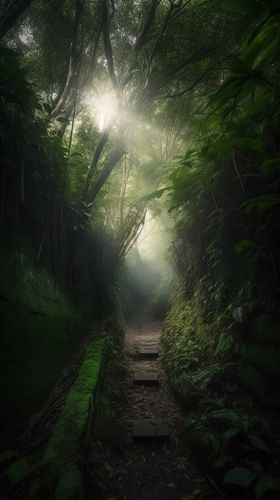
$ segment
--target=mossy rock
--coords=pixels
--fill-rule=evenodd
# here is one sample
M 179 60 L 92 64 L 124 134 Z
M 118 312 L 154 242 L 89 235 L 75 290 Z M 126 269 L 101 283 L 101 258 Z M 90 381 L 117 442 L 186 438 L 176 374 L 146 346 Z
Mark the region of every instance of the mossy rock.
M 30 498 L 38 500 L 45 497 L 45 491 L 51 491 L 51 497 L 57 500 L 83 500 L 83 485 L 80 471 L 76 464 L 81 457 L 81 452 L 88 438 L 96 408 L 97 403 L 100 397 L 100 387 L 107 348 L 106 339 L 93 341 L 87 346 L 78 375 L 67 396 L 60 416 L 54 427 L 52 436 L 42 459 L 42 466 L 48 472 L 46 481 L 46 474 L 42 474 L 30 491 Z
M 62 412 L 54 428 L 52 436 L 45 454 L 44 461 L 47 462 L 54 460 L 58 460 L 63 463 L 68 463 L 76 460 L 84 438 L 87 434 L 91 421 L 94 405 L 94 399 L 98 390 L 99 380 L 102 374 L 103 363 L 106 347 L 105 340 L 98 340 L 90 343 L 86 349 L 83 361 L 77 378 L 69 392 L 64 404 Z
M 241 358 L 257 368 L 260 371 L 270 379 L 280 381 L 280 345 L 260 345 L 249 343 L 247 343 L 242 346 L 241 353 Z
M 260 343 L 267 344 L 274 343 L 280 345 L 280 325 L 274 325 L 272 319 L 268 314 L 260 316 L 254 321 L 249 333 L 250 338 Z

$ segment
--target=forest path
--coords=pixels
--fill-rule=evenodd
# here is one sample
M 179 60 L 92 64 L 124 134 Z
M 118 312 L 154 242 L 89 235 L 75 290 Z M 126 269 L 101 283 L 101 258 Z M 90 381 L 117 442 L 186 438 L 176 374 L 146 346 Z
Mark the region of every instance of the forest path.
M 125 348 L 125 356 L 127 367 L 127 378 L 120 382 L 121 389 L 125 392 L 126 397 L 119 400 L 109 398 L 113 413 L 113 419 L 120 423 L 116 432 L 115 438 L 118 443 L 118 450 L 107 444 L 101 437 L 93 439 L 90 449 L 89 456 L 90 463 L 93 467 L 95 479 L 100 487 L 100 496 L 93 498 L 111 500 L 198 500 L 203 498 L 214 499 L 218 498 L 214 491 L 211 495 L 211 485 L 199 474 L 181 446 L 176 432 L 184 417 L 178 405 L 169 390 L 166 377 L 159 358 L 146 360 L 139 359 L 134 355 L 141 347 L 148 346 L 159 349 L 160 323 L 153 321 L 146 313 L 139 313 L 127 329 Z M 135 443 L 133 437 L 133 422 L 140 419 L 161 420 L 168 425 L 170 440 L 158 442 Z M 152 373 L 156 374 L 160 382 L 160 387 L 134 386 L 134 375 Z

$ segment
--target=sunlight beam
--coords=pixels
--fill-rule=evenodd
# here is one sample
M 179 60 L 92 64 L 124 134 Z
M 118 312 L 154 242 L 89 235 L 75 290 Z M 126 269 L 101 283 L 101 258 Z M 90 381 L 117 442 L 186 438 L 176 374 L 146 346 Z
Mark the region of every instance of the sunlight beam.
M 99 131 L 103 131 L 113 123 L 119 116 L 120 112 L 120 108 L 118 100 L 114 92 L 112 91 L 105 91 L 102 93 L 94 94 L 91 100 L 91 105 L 94 118 L 98 127 Z

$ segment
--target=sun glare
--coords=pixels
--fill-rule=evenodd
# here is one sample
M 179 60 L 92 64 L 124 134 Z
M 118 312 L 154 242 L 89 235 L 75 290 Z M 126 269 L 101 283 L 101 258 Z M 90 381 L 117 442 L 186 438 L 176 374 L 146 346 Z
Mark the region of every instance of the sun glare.
M 111 91 L 107 92 L 105 91 L 104 93 L 100 93 L 92 98 L 93 104 L 93 112 L 94 118 L 100 131 L 102 131 L 116 120 L 119 114 L 119 106 L 118 101 L 115 94 Z

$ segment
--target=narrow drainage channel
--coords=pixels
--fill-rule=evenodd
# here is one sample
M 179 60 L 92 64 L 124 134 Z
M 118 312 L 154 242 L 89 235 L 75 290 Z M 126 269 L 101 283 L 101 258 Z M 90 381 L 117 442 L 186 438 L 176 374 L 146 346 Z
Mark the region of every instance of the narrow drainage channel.
M 125 355 L 127 362 L 127 378 L 120 384 L 126 396 L 117 401 L 113 398 L 109 401 L 112 408 L 112 420 L 119 423 L 113 430 L 111 439 L 116 441 L 117 446 L 113 446 L 99 436 L 95 436 L 90 444 L 89 458 L 98 491 L 96 500 L 167 500 L 218 499 L 219 497 L 205 478 L 200 475 L 181 444 L 176 432 L 185 417 L 169 390 L 165 374 L 160 363 L 159 348 L 160 325 L 147 318 L 136 318 L 135 322 L 127 329 Z

